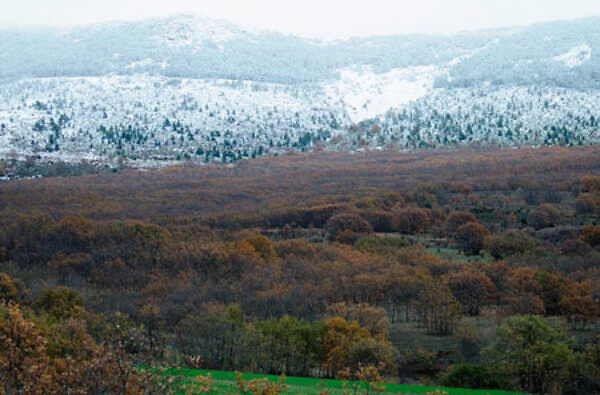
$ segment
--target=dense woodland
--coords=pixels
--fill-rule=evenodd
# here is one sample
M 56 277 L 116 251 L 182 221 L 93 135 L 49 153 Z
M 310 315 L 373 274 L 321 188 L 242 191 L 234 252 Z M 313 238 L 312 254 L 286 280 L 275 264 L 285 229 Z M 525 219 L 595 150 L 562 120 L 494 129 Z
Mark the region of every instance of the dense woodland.
M 0 182 L 0 358 L 0 379 L 4 393 L 64 392 L 67 387 L 72 393 L 165 391 L 163 376 L 143 367 L 179 366 L 305 376 L 359 378 L 366 368 L 375 369 L 389 381 L 432 383 L 461 387 L 514 389 L 535 393 L 600 393 L 600 269 L 600 147 L 504 150 L 424 151 L 409 153 L 387 151 L 352 154 L 316 153 L 242 161 L 232 165 L 182 165 L 154 171 L 125 170 L 121 172 Z

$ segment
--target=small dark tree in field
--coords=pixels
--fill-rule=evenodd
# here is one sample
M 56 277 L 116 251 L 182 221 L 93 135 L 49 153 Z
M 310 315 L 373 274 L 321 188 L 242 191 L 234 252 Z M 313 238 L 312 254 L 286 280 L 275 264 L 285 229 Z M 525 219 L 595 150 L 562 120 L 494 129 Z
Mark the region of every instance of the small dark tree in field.
M 341 233 L 349 230 L 356 234 L 365 234 L 372 233 L 372 229 L 368 222 L 357 214 L 348 212 L 349 213 L 342 213 L 335 215 L 328 220 L 325 226 L 325 228 L 332 240 L 336 238 Z
M 561 220 L 561 215 L 557 208 L 551 204 L 542 204 L 537 207 L 530 212 L 527 218 L 527 223 L 531 226 L 538 230 L 543 228 L 556 226 Z
M 483 249 L 485 240 L 489 233 L 485 227 L 477 223 L 469 222 L 459 227 L 455 234 L 455 240 L 462 251 L 470 255 L 477 255 Z

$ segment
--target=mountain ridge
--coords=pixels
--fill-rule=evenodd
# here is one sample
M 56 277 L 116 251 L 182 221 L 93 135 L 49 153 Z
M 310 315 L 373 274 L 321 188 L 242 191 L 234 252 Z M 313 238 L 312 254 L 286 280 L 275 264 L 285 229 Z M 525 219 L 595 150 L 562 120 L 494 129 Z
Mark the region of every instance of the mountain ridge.
M 529 83 L 535 81 L 533 69 L 543 66 L 537 59 L 558 56 L 579 45 L 590 44 L 590 60 L 579 69 L 571 70 L 552 69 L 540 77 L 551 83 L 583 86 L 590 81 L 597 87 L 598 78 L 590 78 L 589 72 L 598 69 L 600 48 L 600 17 L 533 25 L 529 27 L 497 29 L 451 35 L 436 35 L 382 36 L 354 38 L 326 43 L 291 35 L 268 31 L 250 31 L 224 21 L 220 21 L 183 14 L 167 18 L 158 18 L 134 22 L 115 22 L 72 28 L 67 31 L 53 30 L 0 31 L 0 59 L 4 66 L 0 72 L 0 77 L 6 78 L 104 75 L 109 73 L 126 74 L 145 72 L 174 77 L 197 78 L 226 78 L 288 83 L 318 82 L 335 77 L 336 70 L 356 64 L 361 65 L 371 64 L 379 73 L 398 68 L 443 64 L 496 42 L 495 53 L 489 48 L 463 62 L 452 66 L 450 71 L 455 85 L 484 80 L 498 74 L 497 70 L 521 64 L 529 65 L 504 72 L 506 83 L 519 82 L 518 74 L 526 74 L 522 79 Z M 131 70 L 126 67 L 149 58 L 152 62 Z M 552 81 L 551 73 L 561 73 L 559 81 Z M 543 36 L 551 38 L 552 45 L 544 45 Z M 581 42 L 584 35 L 589 42 Z

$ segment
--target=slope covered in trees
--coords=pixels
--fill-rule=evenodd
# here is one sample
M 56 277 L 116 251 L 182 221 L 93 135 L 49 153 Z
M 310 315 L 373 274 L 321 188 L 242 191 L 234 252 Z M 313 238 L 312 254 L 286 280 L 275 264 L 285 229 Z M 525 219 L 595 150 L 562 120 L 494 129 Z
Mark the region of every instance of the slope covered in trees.
M 217 78 L 288 83 L 320 82 L 334 77 L 339 69 L 355 65 L 371 65 L 379 73 L 399 68 L 419 66 L 448 66 L 449 75 L 439 75 L 438 84 L 459 87 L 479 85 L 487 81 L 502 85 L 527 84 L 581 88 L 598 87 L 599 38 L 598 17 L 538 24 L 532 26 L 447 35 L 423 35 L 371 37 L 325 42 L 271 32 L 250 31 L 226 22 L 186 15 L 133 22 L 119 22 L 64 29 L 42 29 L 0 30 L 0 60 L 3 65 L 0 78 L 9 79 L 28 77 L 72 77 L 143 73 L 182 78 Z
M 59 374 L 69 359 L 79 361 L 86 378 L 112 366 L 153 365 L 325 377 L 360 378 L 368 369 L 374 381 L 420 382 L 429 381 L 450 386 L 521 390 L 534 393 L 593 393 L 599 390 L 597 346 L 600 287 L 599 215 L 600 205 L 600 156 L 596 147 L 482 151 L 396 153 L 391 151 L 328 155 L 317 153 L 246 161 L 230 166 L 179 166 L 153 171 L 126 170 L 118 174 L 11 181 L 0 183 L 0 297 L 6 302 L 0 315 L 0 355 L 15 358 L 0 362 L 0 373 L 35 364 L 51 384 L 65 380 L 76 389 L 91 385 L 117 385 L 124 375 L 106 376 L 108 381 L 79 381 Z M 32 350 L 14 349 L 14 336 L 30 336 Z M 130 376 L 139 386 L 154 385 L 152 376 Z M 17 388 L 29 379 L 20 375 L 10 383 Z M 21 351 L 37 359 L 20 359 Z M 15 324 L 26 329 L 11 332 Z

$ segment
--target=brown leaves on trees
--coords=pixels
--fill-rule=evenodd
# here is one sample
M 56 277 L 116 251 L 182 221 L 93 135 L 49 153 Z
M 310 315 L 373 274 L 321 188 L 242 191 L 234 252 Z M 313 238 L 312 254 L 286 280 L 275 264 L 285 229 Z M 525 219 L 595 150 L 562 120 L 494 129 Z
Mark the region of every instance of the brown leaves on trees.
M 420 292 L 417 304 L 417 310 L 419 314 L 421 322 L 425 325 L 429 333 L 439 335 L 448 335 L 452 333 L 460 313 L 460 304 L 456 299 L 446 284 L 437 282 L 430 284 Z
M 25 286 L 21 280 L 13 278 L 4 272 L 0 272 L 0 302 L 10 302 L 19 304 L 31 302 L 31 296 L 28 289 Z
M 575 210 L 578 215 L 583 215 L 592 214 L 596 213 L 599 208 L 600 210 L 600 198 L 599 198 L 592 194 L 587 193 L 585 194 L 580 194 L 575 202 Z
M 461 226 L 470 223 L 477 223 L 479 222 L 475 216 L 471 213 L 466 211 L 455 211 L 450 214 L 446 220 L 445 225 L 445 229 L 447 233 L 451 235 L 458 231 Z
M 30 394 L 57 391 L 55 378 L 46 351 L 46 341 L 33 323 L 25 319 L 18 305 L 10 303 L 2 307 L 2 316 L 0 320 L 0 376 L 5 394 L 18 393 L 26 393 Z
M 110 351 L 98 346 L 88 333 L 84 321 L 74 319 L 45 321 L 42 316 L 39 329 L 33 321 L 25 318 L 18 305 L 10 303 L 0 308 L 0 380 L 2 384 L 1 393 L 46 394 L 68 393 L 73 394 L 104 393 L 144 393 L 151 390 L 154 382 L 150 375 L 137 371 L 119 350 Z
M 372 233 L 372 229 L 368 222 L 366 221 L 358 214 L 349 212 L 334 215 L 326 222 L 325 229 L 328 233 L 330 238 L 334 240 L 340 236 L 343 232 L 347 232 L 344 235 L 343 241 L 349 241 L 351 235 L 359 235 Z M 356 240 L 355 237 L 352 242 Z
M 490 235 L 485 240 L 485 248 L 495 260 L 500 260 L 515 255 L 522 254 L 534 247 L 535 243 L 533 239 L 528 234 L 523 231 L 515 229 L 511 229 L 499 235 Z
M 431 210 L 414 206 L 410 206 L 401 208 L 394 212 L 394 227 L 398 232 L 406 234 L 417 234 L 424 233 L 429 229 L 433 222 L 433 218 Z
M 594 247 L 600 246 L 600 225 L 595 226 L 593 225 L 588 225 L 583 228 L 582 236 L 581 234 L 581 239 L 590 245 Z
M 483 248 L 486 237 L 489 236 L 489 231 L 484 227 L 478 223 L 473 222 L 469 222 L 460 226 L 455 233 L 454 238 L 460 249 L 468 255 L 478 255 Z
M 385 309 L 364 303 L 354 304 L 352 303 L 340 302 L 328 306 L 327 311 L 327 315 L 331 317 L 340 317 L 344 319 L 348 322 L 352 322 L 357 321 L 361 327 L 367 328 L 372 336 L 375 336 L 383 339 L 386 338 L 391 324 L 388 317 Z
M 382 366 L 388 371 L 393 371 L 395 366 L 395 357 L 393 349 L 389 342 L 372 338 L 369 332 L 366 328 L 361 327 L 357 321 L 349 322 L 339 317 L 335 317 L 325 322 L 326 329 L 326 333 L 324 341 L 324 350 L 326 357 L 324 366 L 330 377 L 336 376 L 339 372 L 347 370 L 354 372 L 359 370 L 362 363 L 375 366 Z
M 496 288 L 492 281 L 484 274 L 469 270 L 450 274 L 447 279 L 448 285 L 452 293 L 461 304 L 464 313 L 473 316 L 478 315 L 482 306 L 491 303 L 494 299 L 496 292 Z
M 558 209 L 551 204 L 541 204 L 530 212 L 527 218 L 527 223 L 531 226 L 538 230 L 548 227 L 553 227 L 560 223 L 562 216 Z

